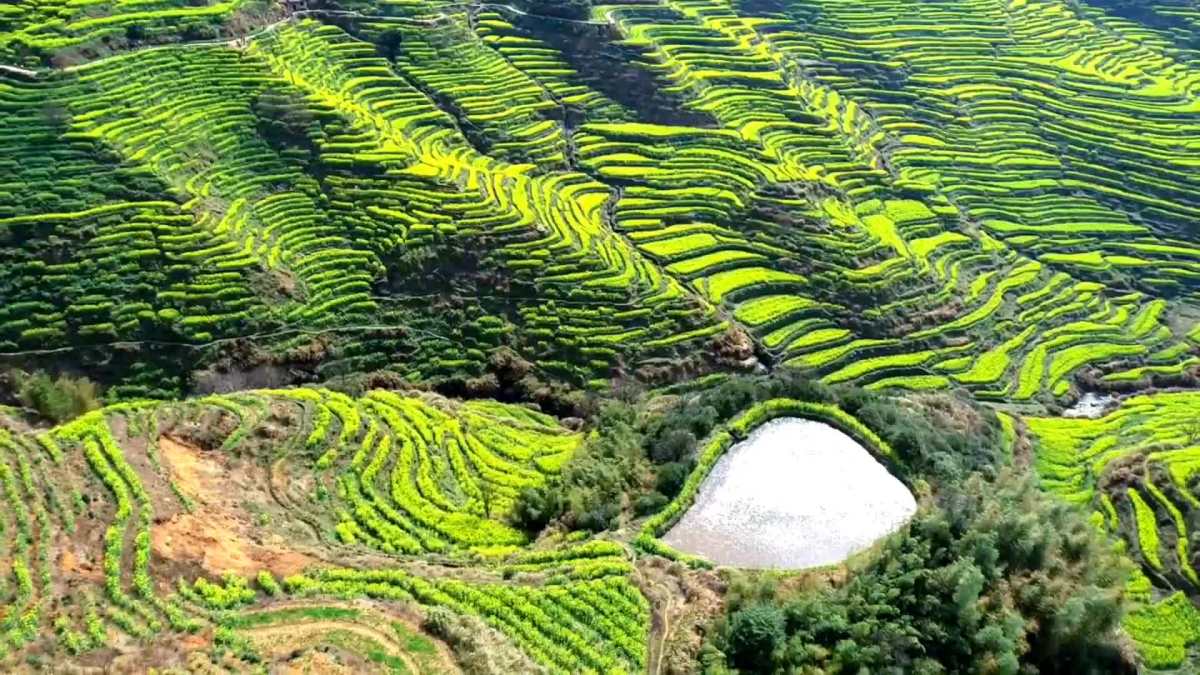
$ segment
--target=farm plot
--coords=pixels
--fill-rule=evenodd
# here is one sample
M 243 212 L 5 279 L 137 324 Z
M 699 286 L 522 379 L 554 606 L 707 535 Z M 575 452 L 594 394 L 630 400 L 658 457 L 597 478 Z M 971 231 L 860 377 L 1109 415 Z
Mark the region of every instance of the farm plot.
M 602 381 L 621 357 L 646 350 L 663 355 L 691 342 L 712 338 L 726 328 L 702 302 L 604 228 L 603 215 L 610 188 L 579 173 L 530 174 L 534 164 L 514 164 L 481 153 L 438 105 L 479 85 L 435 74 L 449 67 L 432 53 L 400 73 L 371 46 L 335 28 L 301 22 L 269 32 L 243 52 L 223 46 L 147 50 L 108 58 L 55 77 L 45 86 L 5 81 L 5 103 L 17 112 L 9 139 L 17 156 L 41 152 L 21 139 L 42 139 L 62 167 L 17 161 L 18 187 L 46 194 L 2 222 L 14 228 L 61 222 L 65 231 L 77 222 L 108 228 L 96 243 L 96 260 L 174 273 L 110 293 L 102 283 L 83 284 L 62 299 L 79 305 L 71 311 L 38 289 L 74 267 L 22 260 L 6 267 L 18 301 L 5 308 L 2 351 L 154 338 L 201 345 L 233 335 L 298 328 L 343 331 L 335 372 L 396 365 L 395 352 L 420 352 L 418 377 L 478 375 L 495 344 L 495 325 L 517 324 L 523 348 L 547 372 L 579 382 Z M 379 296 L 382 282 L 414 273 L 413 264 L 449 255 L 463 260 L 464 273 L 512 279 L 498 292 L 482 293 L 464 332 L 449 335 L 425 303 Z M 553 99 L 526 108 L 516 99 L 542 90 L 475 38 L 458 30 L 441 36 L 477 50 L 479 57 L 527 83 L 505 99 L 495 90 L 477 122 L 494 135 L 522 134 Z M 86 200 L 62 192 L 86 166 L 73 158 L 99 147 L 163 196 L 129 198 L 115 188 Z M 362 328 L 415 323 L 431 338 L 373 336 Z M 117 256 L 108 255 L 118 241 L 140 242 Z M 562 154 L 562 138 L 547 141 L 547 152 Z M 516 144 L 512 158 L 533 147 Z M 523 159 L 550 166 L 542 155 Z
M 779 362 L 816 371 L 831 381 L 903 388 L 907 377 L 918 387 L 965 386 L 984 399 L 1026 401 L 1070 394 L 1075 374 L 1086 368 L 1144 367 L 1179 335 L 1163 321 L 1162 285 L 1151 283 L 1137 295 L 1109 287 L 1114 278 L 1082 271 L 1067 254 L 1026 248 L 991 230 L 965 227 L 967 195 L 948 182 L 973 163 L 958 154 L 937 168 L 949 181 L 939 189 L 932 173 L 914 168 L 887 173 L 881 166 L 902 166 L 904 156 L 885 126 L 867 116 L 869 97 L 852 98 L 838 91 L 842 80 L 792 76 L 789 66 L 801 51 L 785 15 L 747 20 L 724 1 L 670 2 L 674 15 L 625 5 L 611 13 L 630 42 L 641 46 L 678 85 L 688 106 L 712 115 L 722 126 L 714 130 L 639 124 L 589 124 L 576 139 L 582 164 L 601 180 L 623 185 L 615 220 L 642 252 L 665 263 L 667 271 L 742 321 Z M 821 183 L 845 197 L 816 199 L 784 190 L 796 182 Z M 996 164 L 1016 173 L 1044 171 L 1034 152 L 1028 161 Z M 791 228 L 783 229 L 778 221 L 785 212 Z
M 1142 565 L 1145 575 L 1156 584 L 1188 589 L 1191 594 L 1200 585 L 1191 529 L 1198 507 L 1195 488 L 1200 464 L 1200 425 L 1195 417 L 1200 396 L 1192 393 L 1167 393 L 1127 398 L 1117 410 L 1100 419 L 1025 418 L 1025 423 L 1036 444 L 1036 465 L 1044 488 L 1091 510 L 1096 525 L 1123 539 L 1130 555 Z M 1142 647 L 1149 663 L 1159 667 L 1176 667 L 1184 660 L 1184 646 L 1196 641 L 1197 635 L 1190 602 L 1180 595 L 1130 615 L 1129 630 Z
M 491 402 L 457 403 L 435 397 L 409 398 L 377 391 L 359 400 L 317 389 L 249 392 L 182 403 L 114 406 L 39 435 L 0 434 L 0 485 L 6 505 L 4 555 L 13 562 L 5 581 L 2 663 L 15 659 L 45 632 L 71 655 L 110 645 L 118 635 L 170 641 L 215 625 L 215 639 L 250 659 L 268 625 L 300 637 L 310 622 L 324 622 L 318 641 L 367 656 L 377 652 L 412 664 L 400 635 L 338 602 L 350 598 L 373 598 L 378 616 L 418 615 L 433 607 L 445 607 L 455 615 L 476 616 L 512 641 L 521 654 L 554 671 L 638 669 L 645 663 L 648 603 L 628 578 L 631 568 L 621 546 L 602 542 L 533 552 L 520 551 L 525 538 L 504 523 L 516 491 L 553 475 L 581 440 L 541 413 Z M 328 566 L 314 555 L 317 545 L 336 557 L 374 550 L 396 563 L 405 554 L 435 552 L 461 557 L 471 550 L 490 561 L 462 579 L 450 569 L 429 578 L 400 568 Z M 250 537 L 251 519 L 258 529 L 317 528 L 306 536 Z
M 200 2 L 184 2 L 180 0 L 154 0 L 132 3 L 69 2 L 62 0 L 23 0 L 5 5 L 0 11 L 0 62 L 35 67 L 51 63 L 70 64 L 86 54 L 105 54 L 115 47 L 134 47 L 158 43 L 218 38 L 236 17 L 248 22 L 264 21 L 279 11 L 267 3 L 256 0 L 207 0 Z
M 282 21 L 250 40 L 212 43 L 272 18 L 254 2 L 135 2 L 22 2 L 0 7 L 0 305 L 0 356 L 10 361 L 61 353 L 68 370 L 122 371 L 109 394 L 122 403 L 39 435 L 0 431 L 1 559 L 0 655 L 14 663 L 50 632 L 69 653 L 156 636 L 189 641 L 205 634 L 248 659 L 293 626 L 298 649 L 331 648 L 399 671 L 416 663 L 401 631 L 363 627 L 430 613 L 475 618 L 515 650 L 513 671 L 645 670 L 649 612 L 623 546 L 604 542 L 534 551 L 509 521 L 518 494 L 555 476 L 583 438 L 542 414 L 500 403 L 373 391 L 356 398 L 324 389 L 249 391 L 170 404 L 140 401 L 193 393 L 207 366 L 247 360 L 348 391 L 366 382 L 507 396 L 518 381 L 531 398 L 581 401 L 619 381 L 655 387 L 722 370 L 796 368 L 825 383 L 901 391 L 952 391 L 1004 407 L 1008 451 L 1018 458 L 1030 438 L 1043 487 L 1089 510 L 1140 566 L 1128 591 L 1139 603 L 1125 623 L 1150 667 L 1181 667 L 1195 650 L 1199 582 L 1192 528 L 1197 517 L 1195 395 L 1185 390 L 1126 397 L 1118 411 L 1097 420 L 1048 417 L 1086 392 L 1194 386 L 1200 360 L 1200 240 L 1198 13 L 1174 0 L 1144 3 L 1135 16 L 1099 0 L 832 1 L 617 0 L 557 24 L 503 4 L 459 5 L 420 0 L 336 3 L 360 15 Z M 220 476 L 232 477 L 257 512 L 213 494 Z M 249 520 L 275 526 L 286 543 L 249 537 Z M 654 517 L 659 525 L 678 515 L 677 502 Z M 326 625 L 324 644 L 303 626 Z M 315 564 L 321 546 L 336 558 Z

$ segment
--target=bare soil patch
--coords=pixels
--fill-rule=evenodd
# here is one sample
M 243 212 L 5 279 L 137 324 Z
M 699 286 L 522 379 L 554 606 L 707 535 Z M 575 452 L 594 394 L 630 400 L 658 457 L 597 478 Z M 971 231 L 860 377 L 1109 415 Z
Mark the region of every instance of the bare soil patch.
M 192 511 L 178 513 L 153 527 L 151 533 L 153 552 L 162 558 L 179 563 L 193 563 L 214 576 L 230 571 L 246 576 L 265 569 L 279 576 L 294 575 L 318 560 L 296 550 L 278 535 L 274 535 L 255 525 L 246 504 L 256 504 L 255 497 L 261 495 L 266 475 L 252 466 L 240 465 L 235 469 L 227 458 L 216 452 L 207 452 L 168 436 L 159 438 L 159 449 L 164 469 L 177 488 L 191 503 Z M 261 508 L 267 509 L 265 499 Z
M 68 579 L 81 578 L 94 583 L 103 583 L 104 575 L 98 560 L 83 556 L 77 553 L 71 540 L 64 536 L 60 536 L 59 541 L 55 549 L 59 551 L 59 559 L 58 564 L 60 576 Z
M 651 603 L 651 628 L 649 637 L 648 668 L 649 675 L 684 675 L 694 671 L 709 625 L 724 608 L 725 581 L 715 572 L 710 570 L 694 570 L 659 557 L 649 557 L 638 560 L 635 581 Z

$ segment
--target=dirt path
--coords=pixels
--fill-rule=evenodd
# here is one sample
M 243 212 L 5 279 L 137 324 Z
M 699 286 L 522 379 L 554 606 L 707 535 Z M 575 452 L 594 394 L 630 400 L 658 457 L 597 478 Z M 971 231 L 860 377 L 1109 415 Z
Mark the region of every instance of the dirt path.
M 710 570 L 691 570 L 671 563 L 661 558 L 641 558 L 634 577 L 637 586 L 651 603 L 651 624 L 649 633 L 646 669 L 650 675 L 658 675 L 673 670 L 677 671 L 682 664 L 695 662 L 703 646 L 708 626 L 723 609 L 724 584 L 719 575 Z
M 423 674 L 418 662 L 393 638 L 384 632 L 352 622 L 316 621 L 250 629 L 242 631 L 261 649 L 273 654 L 283 654 L 308 645 L 309 641 L 319 642 L 321 637 L 335 632 L 350 633 L 368 640 L 382 647 L 387 655 L 402 661 L 410 673 L 417 675 Z
M 388 655 L 401 659 L 414 675 L 426 675 L 430 673 L 428 661 L 435 661 L 436 673 L 443 675 L 463 675 L 450 648 L 443 642 L 427 634 L 415 620 L 407 616 L 371 608 L 362 619 L 378 621 L 379 625 L 399 624 L 413 634 L 422 636 L 434 646 L 436 652 L 427 659 L 414 656 L 394 633 L 352 620 L 304 620 L 292 623 L 244 629 L 240 631 L 269 653 L 279 654 L 302 647 L 309 642 L 318 643 L 321 636 L 334 632 L 350 633 L 377 643 L 383 647 Z M 306 602 L 285 602 L 270 606 L 266 611 L 320 607 L 329 607 L 364 611 L 361 605 L 333 602 L 316 605 Z
M 673 593 L 662 584 L 654 584 L 655 588 L 660 589 L 666 598 L 666 602 L 660 607 L 656 607 L 652 616 L 652 625 L 648 666 L 652 675 L 660 675 L 662 671 L 662 666 L 665 653 L 666 643 L 671 631 L 671 619 L 676 610 L 676 599 Z M 654 638 L 657 633 L 657 640 Z

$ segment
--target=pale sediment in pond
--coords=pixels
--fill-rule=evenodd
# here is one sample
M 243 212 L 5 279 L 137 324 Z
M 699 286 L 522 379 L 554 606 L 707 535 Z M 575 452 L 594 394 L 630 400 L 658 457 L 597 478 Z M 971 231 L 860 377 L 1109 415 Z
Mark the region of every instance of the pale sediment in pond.
M 869 547 L 884 536 L 897 530 L 917 509 L 911 492 L 853 438 L 825 423 L 796 418 L 784 418 L 765 423 L 727 451 L 701 485 L 694 504 L 662 539 L 676 549 L 724 565 L 747 568 L 799 569 L 837 563 Z

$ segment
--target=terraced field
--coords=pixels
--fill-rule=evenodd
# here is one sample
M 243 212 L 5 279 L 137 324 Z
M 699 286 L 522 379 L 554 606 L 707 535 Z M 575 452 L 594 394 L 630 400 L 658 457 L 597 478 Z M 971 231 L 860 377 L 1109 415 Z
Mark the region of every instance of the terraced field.
M 1037 444 L 1037 467 L 1045 487 L 1067 500 L 1091 509 L 1094 525 L 1116 535 L 1141 568 L 1129 590 L 1149 602 L 1157 589 L 1180 589 L 1131 617 L 1126 625 L 1144 651 L 1148 665 L 1174 669 L 1184 663 L 1188 648 L 1198 640 L 1188 595 L 1195 595 L 1200 580 L 1197 574 L 1199 559 L 1193 552 L 1197 500 L 1195 492 L 1200 425 L 1195 421 L 1200 397 L 1190 391 L 1139 396 L 1126 399 L 1116 411 L 1100 419 L 1025 418 L 1026 426 Z M 1159 614 L 1181 617 L 1177 619 L 1159 618 Z
M 476 615 L 514 641 L 536 663 L 558 671 L 640 669 L 646 660 L 647 603 L 628 577 L 631 567 L 620 545 L 601 542 L 540 552 L 522 552 L 523 536 L 504 523 L 515 492 L 554 473 L 581 440 L 544 415 L 497 403 L 456 403 L 437 397 L 404 397 L 379 391 L 357 400 L 331 392 L 301 389 L 244 393 L 177 404 L 132 404 L 113 406 L 41 434 L 2 434 L 0 471 L 6 502 L 4 529 L 13 535 L 5 549 L 14 580 L 5 588 L 4 654 L 11 654 L 39 640 L 54 640 L 71 654 L 114 646 L 124 640 L 194 634 L 238 650 L 265 628 L 317 620 L 353 626 L 364 611 L 306 598 L 375 599 Z M 400 561 L 368 570 L 336 566 L 305 574 L 305 567 L 339 549 L 344 557 L 357 550 L 393 553 L 443 552 L 441 572 L 407 570 Z M 412 620 L 378 611 L 388 620 L 364 621 L 374 631 L 352 647 L 366 656 L 404 641 L 387 626 Z M 264 599 L 293 598 L 297 601 L 266 615 L 254 607 Z M 259 539 L 245 514 L 287 536 Z M 476 567 L 454 571 L 472 551 Z M 162 579 L 173 572 L 180 576 L 164 589 Z
M 821 383 L 903 396 L 946 391 L 999 410 L 1018 462 L 1032 463 L 1045 490 L 1082 507 L 1137 565 L 1125 626 L 1149 668 L 1188 668 L 1200 642 L 1198 540 L 1200 447 L 1200 198 L 1200 10 L 1185 0 L 1121 3 L 1104 0 L 866 0 L 616 0 L 546 15 L 546 2 L 347 1 L 318 3 L 27 0 L 0 6 L 0 364 L 88 376 L 104 385 L 107 407 L 52 428 L 13 421 L 0 427 L 5 575 L 0 580 L 0 667 L 49 644 L 80 658 L 135 642 L 221 645 L 237 660 L 289 658 L 267 646 L 289 630 L 298 648 L 325 644 L 399 672 L 454 668 L 443 636 L 423 636 L 419 621 L 438 607 L 478 620 L 515 654 L 507 667 L 558 672 L 661 671 L 648 635 L 667 631 L 635 560 L 661 551 L 655 517 L 635 545 L 607 540 L 537 542 L 514 524 L 522 493 L 556 479 L 593 431 L 589 396 L 710 382 L 714 373 L 799 370 Z M 1100 419 L 1060 418 L 1060 411 L 1091 390 L 1123 395 L 1119 408 Z M 230 500 L 215 478 L 237 468 L 241 497 Z

